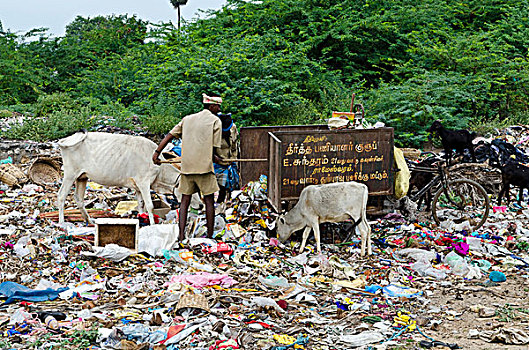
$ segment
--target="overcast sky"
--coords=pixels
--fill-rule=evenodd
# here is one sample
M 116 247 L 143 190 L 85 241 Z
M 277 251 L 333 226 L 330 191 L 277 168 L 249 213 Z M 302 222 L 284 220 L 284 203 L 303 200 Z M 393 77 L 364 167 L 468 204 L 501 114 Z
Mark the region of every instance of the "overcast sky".
M 147 20 L 154 23 L 172 21 L 176 26 L 176 12 L 168 0 L 0 0 L 0 21 L 4 29 L 14 32 L 22 33 L 34 28 L 45 27 L 49 28 L 48 33 L 57 36 L 63 36 L 66 25 L 70 23 L 79 15 L 86 17 L 94 17 L 98 15 L 125 14 L 134 15 L 143 20 Z M 181 7 L 182 18 L 191 19 L 197 15 L 199 10 L 218 9 L 225 5 L 225 0 L 189 0 L 187 5 Z

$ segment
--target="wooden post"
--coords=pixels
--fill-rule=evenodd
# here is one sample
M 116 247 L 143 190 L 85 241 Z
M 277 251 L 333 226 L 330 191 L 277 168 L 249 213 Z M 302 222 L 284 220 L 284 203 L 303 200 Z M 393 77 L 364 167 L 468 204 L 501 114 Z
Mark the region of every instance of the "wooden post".
M 355 93 L 353 93 L 352 96 L 351 104 L 350 109 L 351 114 L 353 112 L 354 104 L 355 97 Z

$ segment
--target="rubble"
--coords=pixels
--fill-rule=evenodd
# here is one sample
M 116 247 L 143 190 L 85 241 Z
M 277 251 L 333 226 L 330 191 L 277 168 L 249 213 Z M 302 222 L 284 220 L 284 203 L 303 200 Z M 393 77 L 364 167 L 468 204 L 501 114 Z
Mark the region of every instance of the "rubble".
M 528 343 L 529 310 L 525 301 L 529 270 L 529 208 L 527 202 L 495 207 L 486 224 L 476 232 L 449 230 L 436 227 L 427 215 L 414 222 L 395 211 L 371 222 L 374 255 L 364 258 L 360 257 L 360 239 L 356 234 L 351 241 L 345 241 L 351 224 L 322 224 L 322 254 L 316 254 L 313 239 L 303 254 L 296 253 L 302 237 L 294 235 L 284 245 L 277 240 L 274 232 L 276 216 L 266 200 L 266 177 L 233 193 L 225 211 L 219 209 L 215 222 L 215 240 L 205 238 L 205 218 L 202 211 L 190 209 L 187 241 L 178 243 L 177 208 L 167 197 L 159 199 L 172 205 L 164 211 L 164 224 L 139 227 L 137 252 L 114 244 L 95 247 L 96 228 L 83 224 L 71 193 L 68 198 L 67 224 L 57 225 L 56 198 L 59 184 L 55 182 L 0 187 L 0 348 L 15 349 L 320 349 L 368 348 L 387 349 L 413 344 L 426 348 L 441 346 L 451 348 L 480 349 L 490 342 L 500 342 L 505 348 Z M 134 199 L 131 191 L 88 184 L 87 203 L 92 217 L 138 218 L 134 203 L 118 204 Z M 32 162 L 15 162 L 26 174 Z M 529 139 L 516 134 L 516 140 Z M 43 155 L 54 157 L 43 148 Z

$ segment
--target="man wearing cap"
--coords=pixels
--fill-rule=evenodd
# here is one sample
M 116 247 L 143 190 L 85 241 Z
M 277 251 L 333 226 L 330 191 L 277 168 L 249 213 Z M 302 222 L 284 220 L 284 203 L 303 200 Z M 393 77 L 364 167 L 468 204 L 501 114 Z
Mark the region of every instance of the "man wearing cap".
M 166 145 L 174 138 L 182 138 L 181 174 L 179 190 L 182 194 L 179 215 L 179 240 L 183 241 L 186 227 L 188 209 L 192 195 L 198 191 L 202 193 L 206 208 L 206 225 L 208 238 L 212 238 L 214 222 L 214 195 L 219 189 L 214 172 L 213 160 L 216 155 L 216 149 L 220 148 L 221 144 L 222 127 L 220 119 L 215 115 L 220 112 L 221 97 L 203 94 L 203 102 L 204 108 L 201 112 L 184 117 L 167 135 L 159 144 L 152 157 L 154 164 L 160 164 L 159 155 Z

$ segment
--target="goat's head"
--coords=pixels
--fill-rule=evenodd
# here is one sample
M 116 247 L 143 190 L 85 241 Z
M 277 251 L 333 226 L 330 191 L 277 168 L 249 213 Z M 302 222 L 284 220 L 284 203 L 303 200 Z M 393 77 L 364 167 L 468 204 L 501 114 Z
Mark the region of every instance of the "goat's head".
M 427 131 L 430 133 L 429 138 L 430 140 L 432 137 L 432 135 L 442 129 L 443 127 L 441 123 L 441 120 L 437 120 L 433 122 L 431 126 Z
M 442 125 L 441 120 L 435 120 L 432 124 L 430 128 L 427 130 L 430 132 L 435 132 L 441 129 L 442 129 L 443 126 Z

